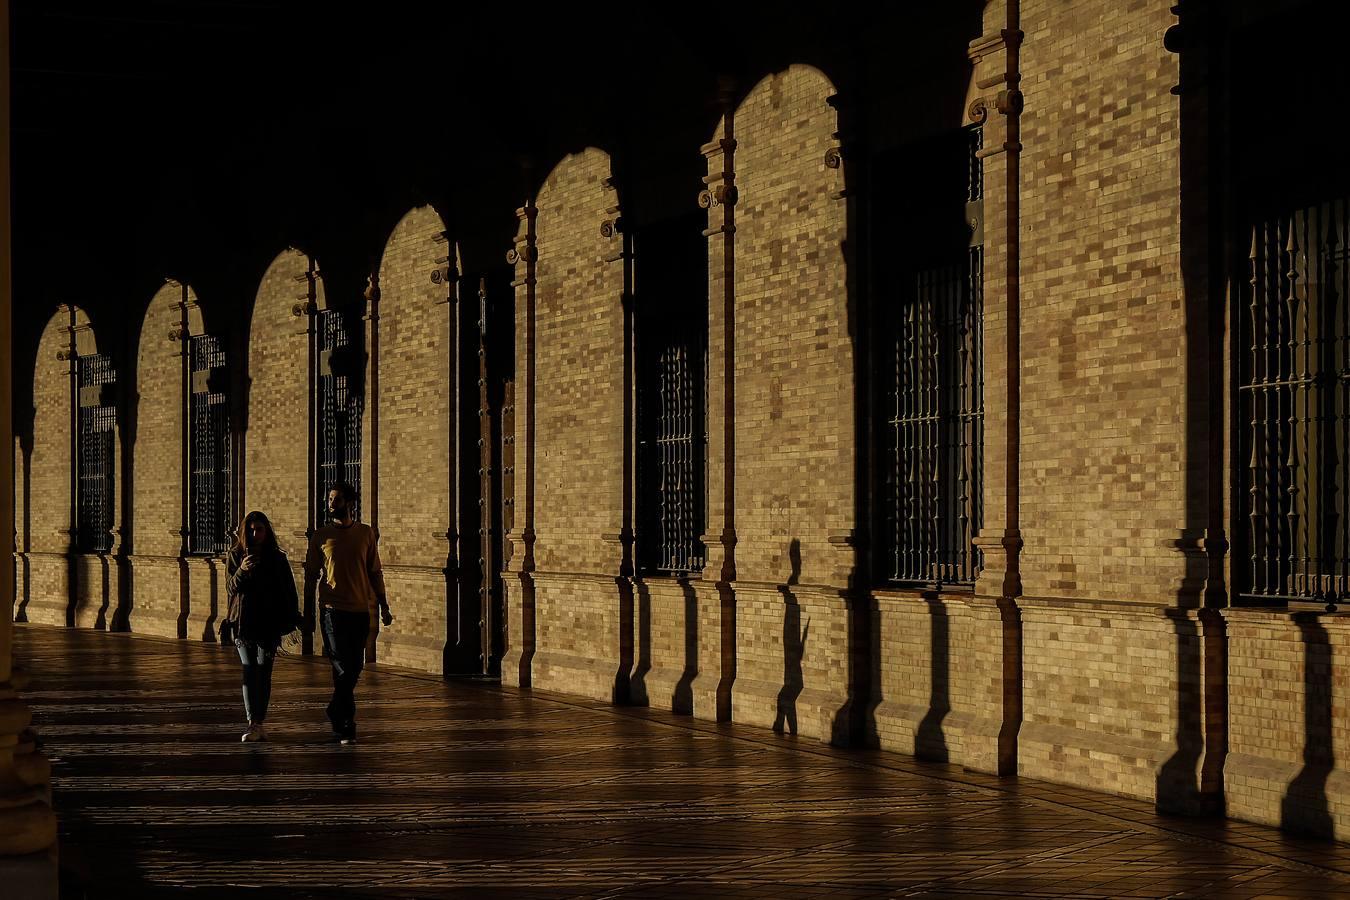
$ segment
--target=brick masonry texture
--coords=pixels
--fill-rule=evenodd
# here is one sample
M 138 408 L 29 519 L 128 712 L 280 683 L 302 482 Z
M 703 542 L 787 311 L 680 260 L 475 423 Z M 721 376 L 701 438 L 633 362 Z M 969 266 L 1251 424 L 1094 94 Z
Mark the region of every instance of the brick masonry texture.
M 263 511 L 273 523 L 280 543 L 295 563 L 302 562 L 307 545 L 305 535 L 309 522 L 308 495 L 309 390 L 307 320 L 293 315 L 292 306 L 303 301 L 308 260 L 303 253 L 289 249 L 278 256 L 268 268 L 257 291 L 249 334 L 248 375 L 249 379 L 248 430 L 246 435 L 244 509 Z
M 1023 4 L 1023 78 L 1022 325 L 1023 588 L 1028 597 L 1098 597 L 1163 605 L 1176 601 L 1183 556 L 1172 547 L 1183 529 L 1184 321 L 1180 259 L 1179 99 L 1169 92 L 1178 80 L 1177 56 L 1163 49 L 1162 35 L 1176 20 L 1164 2 L 1066 4 L 1037 0 Z
M 1227 612 L 1229 644 L 1229 752 L 1224 771 L 1224 789 L 1229 814 L 1243 819 L 1315 833 L 1336 835 L 1341 841 L 1350 838 L 1350 777 L 1340 762 L 1350 756 L 1350 722 L 1345 706 L 1347 680 L 1344 662 L 1350 654 L 1350 619 L 1343 615 L 1329 616 L 1253 610 L 1232 610 Z
M 135 449 L 132 509 L 131 561 L 133 602 L 130 620 L 131 630 L 177 638 L 185 599 L 178 560 L 182 547 L 183 354 L 188 344 L 168 336 L 182 325 L 184 288 L 171 282 L 160 289 L 151 299 L 141 326 L 137 365 L 137 436 Z
M 618 205 L 607 154 L 593 148 L 565 158 L 549 174 L 537 196 L 536 417 L 536 631 L 534 686 L 608 699 L 628 673 L 621 648 L 632 643 L 632 616 L 623 612 L 615 579 L 621 563 L 623 416 L 624 269 L 622 259 L 608 259 L 622 249 L 622 235 L 604 236 L 601 227 Z
M 378 509 L 365 509 L 364 516 L 377 524 L 386 585 L 397 618 L 392 627 L 380 631 L 378 659 L 440 673 L 448 633 L 446 568 L 454 508 L 450 424 L 455 394 L 446 388 L 453 376 L 450 328 L 454 309 L 445 284 L 434 284 L 429 277 L 439 258 L 454 254 L 452 244 L 435 242 L 446 227 L 432 207 L 421 207 L 407 213 L 392 231 L 381 259 L 378 344 L 379 392 L 367 406 L 363 439 L 372 440 L 371 414 L 378 409 L 378 454 L 365 454 L 363 498 L 372 500 L 371 479 L 378 476 Z
M 827 541 L 829 533 L 852 528 L 853 404 L 852 367 L 844 254 L 845 204 L 829 196 L 837 187 L 834 172 L 825 166 L 826 151 L 835 146 L 836 114 L 825 102 L 835 90 L 819 71 L 796 65 L 759 83 L 736 110 L 736 283 L 737 567 L 739 580 L 781 584 L 794 574 L 800 584 L 833 584 L 836 551 Z M 793 573 L 792 541 L 800 544 L 800 572 Z
M 846 204 L 830 195 L 838 189 L 836 173 L 826 165 L 827 151 L 836 147 L 836 114 L 826 101 L 835 91 L 826 77 L 810 67 L 794 66 L 759 82 L 735 111 L 737 201 L 735 244 L 736 348 L 736 557 L 738 582 L 793 587 L 737 590 L 737 675 L 732 702 L 736 719 L 785 726 L 783 709 L 810 704 L 811 714 L 793 716 L 802 734 L 829 739 L 832 717 L 846 701 L 847 633 L 839 591 L 804 586 L 839 585 L 839 551 L 827 538 L 853 528 L 853 370 L 843 246 L 846 230 Z M 801 678 L 802 686 L 783 685 Z
M 20 584 L 28 592 L 20 600 L 20 609 L 29 621 L 51 624 L 66 624 L 69 601 L 70 570 L 65 556 L 71 544 L 71 418 L 72 414 L 71 361 L 57 359 L 57 354 L 71 347 L 72 314 L 63 308 L 50 319 L 39 340 L 34 387 L 33 451 L 27 466 L 29 506 L 26 547 L 30 548 L 23 567 L 27 576 Z M 82 310 L 74 310 L 74 324 L 78 327 L 88 326 L 88 318 Z M 21 485 L 15 493 L 24 493 Z
M 1185 559 L 1174 547 L 1184 528 L 1184 317 L 1180 263 L 1179 99 L 1169 91 L 1178 79 L 1177 57 L 1163 49 L 1162 35 L 1176 20 L 1165 3 L 1065 5 L 1046 1 L 1023 3 L 1022 232 L 1022 576 L 1024 593 L 1038 604 L 1024 610 L 1024 723 L 1018 742 L 1020 773 L 1144 797 L 1154 796 L 1161 768 L 1176 750 L 1179 658 L 1189 650 L 1159 611 L 1113 608 L 1087 611 L 1060 607 L 1055 599 L 1091 598 L 1164 607 L 1176 602 Z

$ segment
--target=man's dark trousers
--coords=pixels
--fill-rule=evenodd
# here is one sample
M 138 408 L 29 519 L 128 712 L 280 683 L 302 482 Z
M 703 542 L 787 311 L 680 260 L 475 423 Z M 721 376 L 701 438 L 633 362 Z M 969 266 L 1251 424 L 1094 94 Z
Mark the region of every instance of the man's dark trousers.
M 346 611 L 324 606 L 321 613 L 321 627 L 332 665 L 334 690 L 326 712 L 335 733 L 345 737 L 355 737 L 355 714 L 354 691 L 363 667 L 370 626 L 368 613 Z

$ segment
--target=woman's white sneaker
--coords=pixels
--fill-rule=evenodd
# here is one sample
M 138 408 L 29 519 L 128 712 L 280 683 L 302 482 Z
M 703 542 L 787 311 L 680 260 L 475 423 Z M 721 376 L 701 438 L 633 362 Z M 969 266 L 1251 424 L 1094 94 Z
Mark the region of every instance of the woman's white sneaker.
M 257 742 L 266 740 L 266 735 L 262 724 L 250 724 L 249 728 L 241 737 L 241 742 Z

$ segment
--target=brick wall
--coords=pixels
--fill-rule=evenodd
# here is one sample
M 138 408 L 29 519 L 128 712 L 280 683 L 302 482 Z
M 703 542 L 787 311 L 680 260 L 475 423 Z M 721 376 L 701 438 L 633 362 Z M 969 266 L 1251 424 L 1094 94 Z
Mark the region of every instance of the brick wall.
M 151 300 L 140 329 L 137 370 L 137 423 L 132 504 L 131 564 L 133 601 L 129 627 L 134 631 L 173 637 L 180 636 L 180 618 L 185 611 L 178 556 L 182 547 L 182 495 L 183 359 L 187 343 L 168 337 L 182 325 L 184 288 L 174 282 L 164 285 Z
M 1033 597 L 1086 597 L 1165 604 L 1175 601 L 1181 577 L 1182 555 L 1172 547 L 1184 527 L 1183 443 L 1185 327 L 1180 269 L 1179 99 L 1169 91 L 1177 82 L 1177 56 L 1163 48 L 1163 32 L 1176 21 L 1166 2 L 1065 4 L 1048 0 L 1023 3 L 1022 86 L 1026 96 L 1022 127 L 1022 453 L 1023 587 Z
M 446 226 L 432 207 L 421 207 L 406 214 L 389 237 L 380 265 L 378 392 L 367 405 L 363 436 L 372 440 L 371 415 L 378 411 L 378 442 L 375 459 L 367 455 L 363 473 L 367 505 L 374 498 L 379 508 L 364 511 L 378 526 L 386 584 L 396 619 L 393 626 L 380 632 L 378 659 L 440 673 L 448 629 L 445 568 L 449 551 L 447 535 L 453 527 L 454 503 L 451 468 L 450 423 L 454 402 L 450 327 L 453 310 L 446 284 L 434 284 L 430 277 L 438 258 L 454 255 L 451 244 L 436 241 Z
M 71 348 L 71 325 L 86 326 L 89 320 L 82 310 L 72 312 L 63 307 L 48 322 L 39 341 L 34 380 L 34 404 L 33 447 L 29 471 L 29 511 L 28 596 L 21 603 L 22 613 L 29 621 L 51 624 L 66 624 L 70 597 L 70 580 L 66 554 L 71 542 L 71 391 L 71 361 L 57 359 L 57 353 Z
M 214 642 L 219 640 L 220 621 L 227 608 L 226 571 L 223 557 L 189 557 L 183 561 L 183 578 L 186 584 L 187 604 L 184 632 L 187 639 Z
M 828 535 L 853 528 L 853 384 L 844 249 L 846 206 L 829 195 L 838 188 L 837 174 L 825 165 L 827 151 L 835 147 L 836 113 L 825 102 L 835 92 L 825 76 L 812 68 L 796 66 L 759 82 L 736 110 L 736 285 L 737 567 L 740 580 L 782 583 L 794 573 L 789 551 L 792 540 L 800 541 L 800 583 L 823 584 L 834 581 L 837 551 L 828 543 Z
M 827 152 L 837 147 L 835 112 L 826 102 L 835 89 L 818 70 L 796 65 L 758 83 L 735 111 L 737 204 L 735 241 L 736 555 L 738 581 L 770 586 L 756 590 L 746 585 L 737 588 L 737 672 L 733 705 L 736 720 L 760 722 L 780 719 L 780 697 L 795 692 L 784 680 L 805 678 L 796 704 L 813 703 L 811 715 L 796 715 L 803 733 L 829 738 L 827 724 L 846 698 L 847 633 L 842 599 L 836 589 L 813 590 L 809 585 L 841 586 L 841 551 L 828 539 L 854 528 L 853 370 L 844 253 L 846 202 L 831 195 L 840 188 L 838 173 L 826 165 Z
M 1176 753 L 1181 692 L 1198 684 L 1199 635 L 1183 615 L 1180 627 L 1159 608 L 1103 604 L 1081 609 L 1031 605 L 1023 610 L 1026 669 L 1024 683 L 1025 716 L 1019 742 L 1019 772 L 1034 777 L 1077 784 L 1153 800 L 1164 764 Z M 1196 660 L 1194 671 L 1187 673 L 1186 660 Z
M 244 467 L 244 511 L 262 510 L 274 524 L 279 541 L 294 563 L 302 562 L 307 545 L 305 535 L 310 516 L 308 506 L 309 385 L 307 319 L 292 315 L 292 308 L 304 294 L 308 260 L 303 253 L 287 249 L 274 260 L 262 278 L 255 301 L 249 333 L 248 376 L 250 381 Z
M 617 538 L 622 528 L 624 272 L 622 260 L 610 259 L 621 249 L 622 235 L 603 236 L 602 224 L 613 217 L 618 201 L 607 154 L 592 148 L 559 161 L 539 190 L 537 200 L 535 448 L 535 620 L 537 647 L 533 686 L 610 699 L 626 673 L 621 648 L 631 637 L 631 607 L 626 615 L 615 582 L 622 556 Z
M 1331 616 L 1270 610 L 1226 610 L 1229 639 L 1229 752 L 1223 775 L 1228 814 L 1244 819 L 1343 840 L 1350 839 L 1350 776 L 1338 762 L 1350 758 L 1350 719 L 1345 715 L 1344 697 L 1346 662 L 1350 657 L 1350 621 L 1343 613 Z
M 1185 526 L 1184 464 L 1185 326 L 1180 269 L 1179 140 L 1176 56 L 1163 47 L 1163 34 L 1175 21 L 1166 2 L 1065 4 L 1035 0 L 1023 4 L 1022 231 L 1021 504 L 1024 619 L 1024 716 L 1018 763 L 1021 774 L 1152 798 L 1176 753 L 1180 717 L 1198 702 L 1187 691 L 1187 664 L 1199 651 L 1160 609 L 1177 603 L 1185 559 L 1175 546 Z M 1106 602 L 1085 609 L 1069 602 L 1077 597 Z

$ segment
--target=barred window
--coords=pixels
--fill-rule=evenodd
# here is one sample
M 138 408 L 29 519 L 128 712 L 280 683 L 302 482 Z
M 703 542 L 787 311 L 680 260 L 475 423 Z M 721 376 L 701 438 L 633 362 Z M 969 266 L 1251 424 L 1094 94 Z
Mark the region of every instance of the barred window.
M 680 575 L 701 569 L 704 563 L 705 492 L 707 427 L 706 418 L 707 251 L 699 220 L 681 219 L 665 225 L 644 228 L 634 236 L 636 316 L 637 392 L 638 567 L 645 572 Z
M 225 353 L 218 338 L 206 334 L 190 338 L 191 384 L 190 412 L 191 416 L 190 469 L 191 516 L 188 552 L 197 555 L 219 555 L 227 550 L 230 530 L 230 484 L 231 456 L 228 400 L 224 385 L 225 371 Z
M 880 401 L 884 419 L 879 429 L 884 545 L 880 553 L 887 581 L 914 586 L 972 585 L 983 561 L 973 542 L 982 520 L 983 419 L 983 268 L 981 132 L 976 127 L 922 148 L 904 169 L 923 173 L 924 182 L 909 194 L 905 212 L 910 217 L 901 239 L 904 249 L 888 284 L 895 299 L 879 318 L 884 337 L 882 352 L 888 370 Z
M 1239 341 L 1233 352 L 1237 378 L 1236 541 L 1233 571 L 1241 601 L 1264 603 L 1307 600 L 1329 603 L 1350 593 L 1350 486 L 1347 482 L 1350 444 L 1350 271 L 1347 267 L 1350 201 L 1343 198 L 1253 219 L 1246 270 L 1235 279 Z
M 77 469 L 78 514 L 77 547 L 82 553 L 106 553 L 112 549 L 112 530 L 114 525 L 115 449 L 115 373 L 110 358 L 102 353 L 77 357 L 78 401 L 78 446 Z
M 319 454 L 320 486 L 315 524 L 320 527 L 327 523 L 327 493 L 329 486 L 339 481 L 346 481 L 359 492 L 361 484 L 362 415 L 364 407 L 363 382 L 365 357 L 359 316 L 334 309 L 324 309 L 317 314 L 317 336 L 319 343 Z

